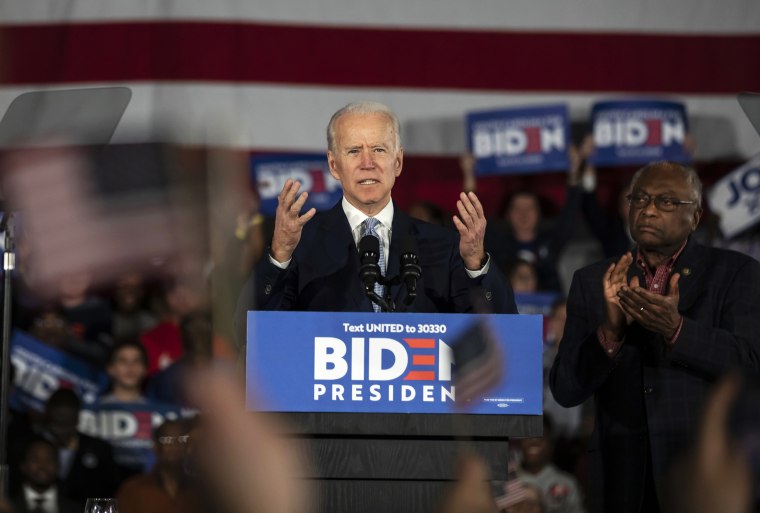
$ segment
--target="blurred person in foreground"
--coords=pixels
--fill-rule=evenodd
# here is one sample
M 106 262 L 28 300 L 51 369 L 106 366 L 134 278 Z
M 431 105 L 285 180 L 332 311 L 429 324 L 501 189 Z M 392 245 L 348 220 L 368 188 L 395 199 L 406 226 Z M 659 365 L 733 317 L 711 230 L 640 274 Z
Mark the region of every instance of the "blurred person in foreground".
M 677 163 L 661 161 L 646 165 L 632 177 L 628 220 L 630 232 L 637 245 L 633 252 L 576 271 L 568 298 L 566 326 L 549 379 L 554 398 L 563 406 L 576 406 L 592 396 L 596 399 L 596 426 L 591 444 L 593 467 L 589 506 L 592 511 L 656 513 L 661 510 L 665 474 L 675 458 L 684 449 L 693 435 L 711 385 L 727 370 L 738 365 L 755 375 L 760 369 L 760 263 L 742 254 L 702 246 L 691 237 L 701 218 L 702 184 L 694 171 Z
M 300 214 L 308 193 L 298 194 L 300 183 L 287 180 L 278 198 L 274 233 L 268 253 L 257 270 L 256 280 L 245 285 L 237 311 L 238 328 L 243 328 L 245 311 L 254 307 L 265 310 L 372 311 L 373 305 L 368 298 L 359 275 L 360 257 L 357 248 L 364 235 L 375 235 L 380 241 L 380 266 L 385 276 L 398 275 L 403 241 L 408 238 L 414 241 L 422 272 L 417 284 L 417 298 L 405 310 L 417 312 L 471 312 L 476 303 L 495 313 L 516 313 L 513 295 L 486 251 L 484 244 L 486 221 L 481 204 L 474 193 L 461 193 L 457 203 L 458 215 L 453 218 L 457 232 L 417 220 L 400 211 L 391 198 L 392 188 L 403 167 L 403 150 L 401 146 L 398 119 L 388 107 L 374 101 L 348 104 L 333 115 L 327 129 L 328 148 L 327 155 L 330 172 L 343 185 L 343 199 L 330 210 L 317 214 L 314 208 Z M 400 306 L 405 287 L 399 284 L 379 293 L 383 297 L 392 297 Z
M 709 399 L 692 450 L 674 465 L 669 476 L 666 511 L 673 513 L 749 513 L 757 510 L 757 503 L 752 508 L 753 488 L 753 477 L 757 484 L 757 475 L 753 476 L 751 463 L 758 453 L 756 432 L 752 433 L 755 439 L 750 442 L 754 447 L 748 447 L 730 435 L 731 418 L 743 381 L 736 375 L 730 375 L 718 384 Z M 755 488 L 754 495 L 756 502 L 759 491 Z M 756 419 L 752 427 L 757 428 Z
M 120 513 L 187 513 L 194 510 L 194 495 L 187 487 L 183 467 L 186 455 L 186 446 L 188 442 L 187 430 L 183 422 L 168 420 L 154 430 L 153 440 L 156 463 L 152 472 L 131 477 L 122 484 L 116 495 L 119 505 Z
M 59 490 L 58 483 L 59 460 L 57 451 L 51 442 L 39 437 L 30 439 L 25 446 L 20 463 L 20 467 L 22 482 L 22 490 L 12 500 L 15 513 L 81 513 L 81 505 L 69 499 Z

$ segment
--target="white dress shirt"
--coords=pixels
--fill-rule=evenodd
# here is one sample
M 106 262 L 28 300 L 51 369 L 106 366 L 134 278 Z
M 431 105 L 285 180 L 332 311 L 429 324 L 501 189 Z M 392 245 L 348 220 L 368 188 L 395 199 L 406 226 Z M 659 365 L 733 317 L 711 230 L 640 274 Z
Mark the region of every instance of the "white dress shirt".
M 38 503 L 46 513 L 58 513 L 57 498 L 57 488 L 52 486 L 42 493 L 38 493 L 25 483 L 23 489 L 24 496 L 28 509 L 33 512 Z
M 392 224 L 394 212 L 393 200 L 389 200 L 388 204 L 379 212 L 374 216 L 378 221 L 375 230 L 383 247 L 384 254 L 386 257 L 386 267 L 388 258 L 392 231 Z M 342 202 L 342 207 L 350 226 L 353 239 L 357 247 L 361 237 L 361 224 L 369 217 L 358 209 L 349 203 L 344 195 Z M 487 254 L 487 261 L 484 267 L 478 270 L 473 270 L 465 269 L 470 278 L 476 278 L 487 273 L 490 266 L 490 256 Z M 278 262 L 268 253 L 269 260 L 272 264 L 282 269 L 286 269 L 291 262 L 292 258 L 284 262 Z

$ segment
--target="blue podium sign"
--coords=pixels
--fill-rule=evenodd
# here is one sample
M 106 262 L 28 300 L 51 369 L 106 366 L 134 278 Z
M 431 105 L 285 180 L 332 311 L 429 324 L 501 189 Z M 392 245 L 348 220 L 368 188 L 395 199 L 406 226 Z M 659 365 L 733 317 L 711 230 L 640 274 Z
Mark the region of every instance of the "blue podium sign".
M 567 152 L 569 137 L 569 123 L 567 107 L 563 104 L 535 107 L 515 108 L 492 111 L 475 112 L 467 114 L 467 125 L 469 148 L 476 160 L 475 174 L 481 176 L 508 174 L 549 172 L 569 169 L 569 162 Z
M 670 160 L 682 163 L 689 163 L 692 159 L 683 146 L 688 127 L 685 104 L 679 102 L 643 100 L 628 100 L 624 101 L 602 101 L 593 105 L 591 118 L 596 149 L 590 160 L 596 165 L 603 166 L 633 165 L 644 164 L 657 160 Z
M 456 370 L 452 345 L 462 342 L 458 338 L 478 320 L 486 321 L 503 361 L 503 373 L 499 383 L 467 406 L 467 413 L 537 415 L 542 414 L 542 317 L 537 315 L 490 315 L 483 317 L 466 314 L 275 312 L 250 311 L 248 315 L 247 356 L 247 404 L 250 409 L 286 412 L 463 413 L 455 405 L 456 391 L 452 379 Z

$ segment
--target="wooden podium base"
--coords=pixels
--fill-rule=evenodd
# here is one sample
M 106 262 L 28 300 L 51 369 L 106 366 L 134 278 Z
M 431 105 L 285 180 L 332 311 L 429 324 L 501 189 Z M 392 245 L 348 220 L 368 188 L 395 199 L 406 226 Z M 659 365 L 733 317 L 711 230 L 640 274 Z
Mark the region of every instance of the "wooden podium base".
M 489 463 L 492 480 L 506 480 L 508 439 L 542 435 L 542 420 L 540 415 L 464 415 L 294 413 L 285 415 L 289 430 L 287 435 L 304 444 L 312 464 L 304 478 L 316 480 L 319 494 L 317 513 L 431 513 L 436 512 L 446 487 L 454 480 L 457 459 L 463 450 L 475 451 Z

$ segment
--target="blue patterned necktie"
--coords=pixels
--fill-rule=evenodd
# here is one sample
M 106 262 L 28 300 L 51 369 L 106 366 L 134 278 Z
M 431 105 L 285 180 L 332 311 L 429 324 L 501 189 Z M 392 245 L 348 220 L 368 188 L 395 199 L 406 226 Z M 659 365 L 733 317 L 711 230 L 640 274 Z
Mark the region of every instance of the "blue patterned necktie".
M 367 235 L 371 235 L 377 238 L 379 242 L 379 259 L 378 264 L 381 270 L 381 273 L 384 277 L 386 270 L 386 266 L 384 254 L 383 241 L 377 233 L 375 229 L 379 222 L 376 218 L 370 217 L 361 223 L 361 236 L 362 238 Z M 384 293 L 384 286 L 379 283 L 375 283 L 374 290 L 377 295 L 382 298 Z M 377 313 L 381 310 L 380 306 L 373 302 L 373 308 Z

